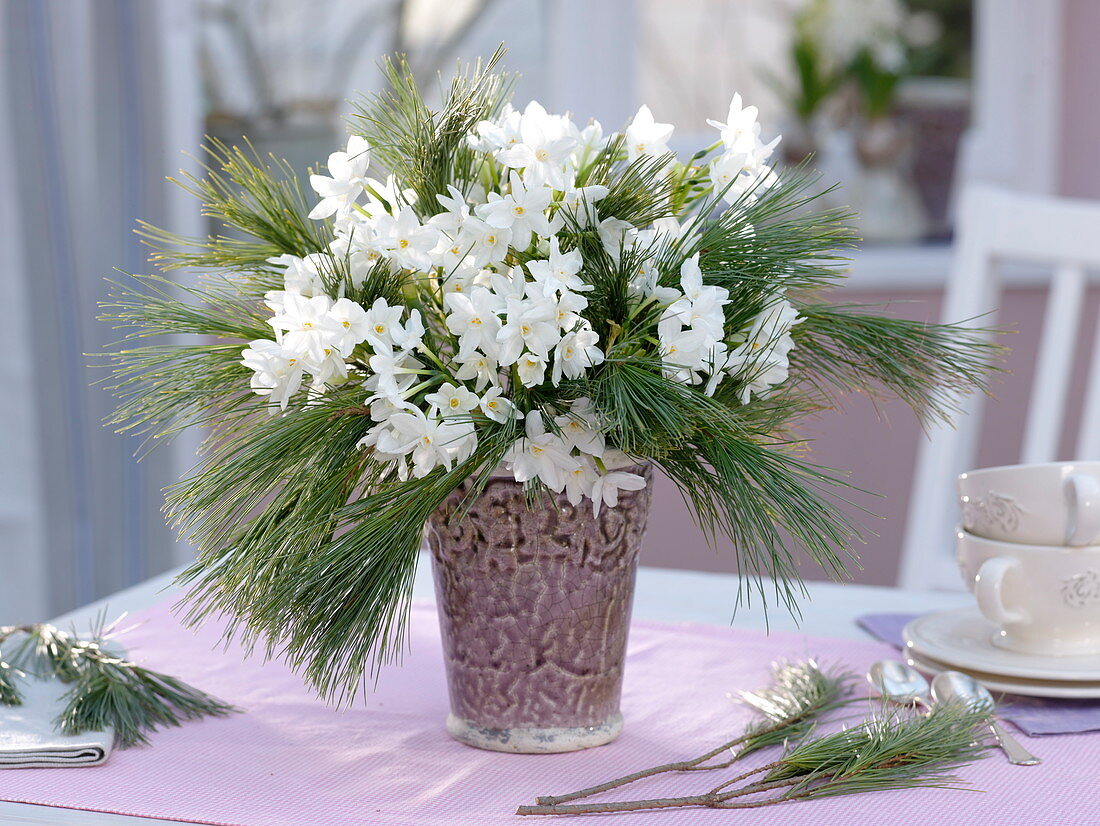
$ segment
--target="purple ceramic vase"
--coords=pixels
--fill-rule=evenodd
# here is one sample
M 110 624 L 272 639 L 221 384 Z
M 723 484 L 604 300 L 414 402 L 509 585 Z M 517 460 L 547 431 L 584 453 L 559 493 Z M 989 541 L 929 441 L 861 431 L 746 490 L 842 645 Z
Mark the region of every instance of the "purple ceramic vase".
M 623 723 L 619 705 L 637 561 L 652 498 L 649 465 L 626 468 L 647 478 L 647 485 L 639 491 L 620 491 L 618 507 L 603 507 L 597 518 L 588 499 L 575 508 L 560 494 L 527 507 L 523 486 L 509 477 L 494 476 L 460 520 L 459 515 L 467 485 L 453 492 L 428 523 L 427 537 L 431 552 L 451 707 L 446 726 L 451 736 L 474 747 L 506 752 L 543 753 L 572 751 L 605 744 L 620 734 Z

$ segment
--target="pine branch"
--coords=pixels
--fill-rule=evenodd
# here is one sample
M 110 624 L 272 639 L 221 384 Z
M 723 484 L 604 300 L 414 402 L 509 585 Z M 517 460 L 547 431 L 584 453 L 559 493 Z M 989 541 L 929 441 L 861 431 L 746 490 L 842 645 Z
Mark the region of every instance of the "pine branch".
M 424 218 L 441 210 L 435 195 L 446 193 L 448 184 L 471 185 L 477 177 L 479 162 L 465 141 L 478 123 L 498 113 L 510 95 L 514 79 L 494 71 L 504 54 L 502 46 L 484 64 L 479 61 L 456 72 L 439 112 L 432 111 L 425 101 L 406 57 L 386 58 L 380 67 L 386 83 L 384 90 L 358 101 L 351 123 L 352 131 L 368 140 L 375 158 L 381 161 L 402 183 L 416 194 L 415 208 Z
M 102 645 L 105 630 L 102 616 L 89 640 L 47 624 L 0 629 L 0 642 L 15 633 L 24 635 L 17 647 L 15 659 L 24 671 L 37 679 L 57 679 L 71 686 L 64 696 L 65 706 L 56 721 L 61 732 L 70 736 L 89 731 L 113 730 L 120 748 L 148 744 L 148 734 L 160 727 L 209 716 L 226 716 L 240 710 L 174 677 L 150 670 L 108 652 Z M 22 702 L 13 677 L 23 675 L 7 664 L 0 662 L 0 704 L 17 705 Z
M 148 734 L 163 726 L 180 726 L 183 722 L 208 716 L 223 717 L 240 710 L 172 677 L 149 670 L 120 658 L 113 658 L 99 652 L 86 657 L 66 696 L 66 706 L 58 718 L 62 733 L 73 735 L 88 731 L 114 730 L 117 742 L 123 748 L 148 744 Z
M 606 420 L 609 434 L 626 453 L 654 458 L 690 503 L 698 524 L 713 543 L 720 535 L 732 539 L 738 551 L 739 570 L 766 602 L 765 577 L 771 579 L 776 596 L 790 610 L 795 611 L 799 585 L 798 562 L 782 533 L 790 535 L 832 577 L 844 576 L 844 565 L 840 555 L 859 534 L 824 493 L 845 484 L 826 471 L 795 458 L 774 434 L 751 430 L 736 411 L 692 388 L 661 376 L 657 365 L 643 359 L 625 359 L 610 363 L 587 389 Z
M 937 704 L 928 715 L 885 709 L 858 726 L 795 744 L 780 758 L 764 766 L 734 776 L 705 793 L 680 797 L 598 803 L 520 806 L 517 815 L 588 814 L 693 807 L 725 809 L 755 808 L 767 805 L 869 792 L 926 787 L 961 788 L 963 783 L 950 772 L 983 757 L 989 747 L 980 740 L 980 732 L 987 723 L 989 712 L 958 704 Z M 762 779 L 732 788 L 757 774 Z M 768 797 L 760 796 L 778 790 L 778 794 Z
M 793 331 L 798 345 L 790 355 L 798 377 L 813 384 L 826 395 L 856 390 L 874 395 L 892 395 L 907 404 L 924 423 L 949 422 L 963 396 L 975 390 L 988 391 L 987 377 L 1006 350 L 992 341 L 994 330 L 960 324 L 937 324 L 872 314 L 868 305 L 809 304 L 798 307 L 803 320 Z
M 773 666 L 773 680 L 770 686 L 755 692 L 743 692 L 740 698 L 762 715 L 760 719 L 749 725 L 741 734 L 693 759 L 678 761 L 645 769 L 581 790 L 561 795 L 537 797 L 537 803 L 544 806 L 553 806 L 620 787 L 654 775 L 670 772 L 705 771 L 728 767 L 741 758 L 757 750 L 803 736 L 818 718 L 846 703 L 854 676 L 847 672 L 824 673 L 813 660 L 796 664 L 779 663 Z M 714 764 L 708 762 L 727 751 L 731 753 L 730 759 Z
M 17 685 L 16 680 L 21 676 L 21 672 L 14 668 L 7 662 L 0 660 L 0 705 L 13 706 L 22 704 L 22 697 Z
M 310 209 L 296 175 L 287 162 L 273 157 L 265 159 L 246 141 L 246 148 L 230 147 L 216 139 L 209 139 L 210 165 L 203 164 L 205 175 L 200 178 L 185 172 L 181 180 L 170 179 L 202 202 L 204 215 L 244 234 L 248 238 L 242 239 L 218 235 L 201 238 L 184 237 L 141 221 L 138 233 L 155 252 L 152 258 L 165 270 L 191 268 L 233 271 L 246 274 L 271 272 L 269 258 L 284 254 L 303 256 L 325 249 L 328 241 L 326 225 L 311 221 L 307 216 Z

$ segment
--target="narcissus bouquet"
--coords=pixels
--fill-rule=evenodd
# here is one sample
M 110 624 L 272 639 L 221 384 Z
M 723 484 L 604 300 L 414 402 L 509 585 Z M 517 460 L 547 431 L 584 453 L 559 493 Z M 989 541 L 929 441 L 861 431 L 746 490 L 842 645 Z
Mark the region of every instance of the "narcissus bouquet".
M 806 461 L 789 427 L 799 416 L 831 406 L 836 393 L 855 389 L 896 395 L 927 417 L 947 417 L 960 393 L 980 384 L 989 353 L 969 328 L 912 322 L 826 302 L 821 293 L 843 278 L 838 252 L 853 240 L 840 214 L 805 211 L 815 182 L 800 170 L 781 175 L 768 164 L 778 138 L 765 139 L 754 108 L 735 96 L 710 145 L 682 161 L 668 148 L 673 130 L 643 106 L 622 131 L 548 111 L 535 102 L 513 109 L 508 77 L 494 70 L 494 61 L 459 72 L 436 110 L 427 105 L 403 61 L 387 63 L 388 88 L 361 101 L 347 144 L 301 188 L 284 163 L 216 145 L 208 176 L 184 182 L 233 233 L 186 240 L 145 225 L 161 265 L 204 270 L 199 285 L 184 289 L 154 274 L 123 285 L 109 314 L 135 338 L 164 335 L 172 340 L 117 350 L 118 425 L 160 436 L 195 423 L 209 428 L 206 456 L 194 475 L 169 491 L 168 512 L 201 550 L 187 573 L 193 620 L 221 611 L 236 619 L 232 631 L 290 660 L 327 697 L 347 699 L 366 673 L 399 651 L 421 532 L 430 514 L 467 479 L 472 498 L 495 472 L 527 484 L 532 501 L 551 490 L 578 507 L 615 508 L 618 492 L 646 484 L 629 466 L 650 461 L 678 485 L 706 532 L 734 539 L 743 571 L 762 589 L 770 576 L 781 599 L 793 601 L 798 548 L 835 573 L 854 532 L 822 491 L 834 479 Z

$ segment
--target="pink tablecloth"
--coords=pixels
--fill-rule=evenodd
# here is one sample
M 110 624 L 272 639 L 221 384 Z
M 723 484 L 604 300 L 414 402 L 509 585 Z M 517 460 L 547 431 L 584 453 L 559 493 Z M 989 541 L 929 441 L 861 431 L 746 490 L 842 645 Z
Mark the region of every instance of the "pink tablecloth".
M 442 727 L 447 705 L 434 607 L 416 606 L 411 627 L 412 648 L 402 665 L 384 672 L 377 691 L 350 711 L 336 712 L 318 703 L 287 668 L 217 649 L 217 628 L 194 635 L 181 627 L 164 603 L 137 616 L 145 622 L 125 637 L 132 655 L 152 667 L 170 672 L 249 710 L 247 714 L 188 725 L 155 734 L 152 747 L 118 752 L 101 768 L 0 771 L 0 799 L 213 824 L 312 826 L 555 823 L 558 819 L 515 817 L 514 808 L 540 794 L 563 792 L 642 767 L 694 755 L 741 729 L 749 714 L 728 701 L 727 692 L 764 685 L 773 659 L 813 656 L 864 670 L 871 661 L 896 653 L 885 644 L 698 626 L 637 623 L 632 630 L 623 706 L 627 729 L 616 743 L 570 755 L 518 756 L 476 751 L 448 739 Z M 639 813 L 589 819 L 618 824 L 886 824 L 994 823 L 1035 825 L 1100 823 L 1100 733 L 1028 739 L 1026 744 L 1045 761 L 1035 768 L 1012 767 L 997 753 L 964 771 L 964 776 L 985 794 L 933 789 L 893 792 L 735 812 L 692 810 Z M 712 773 L 641 784 L 636 790 L 658 795 L 715 785 Z

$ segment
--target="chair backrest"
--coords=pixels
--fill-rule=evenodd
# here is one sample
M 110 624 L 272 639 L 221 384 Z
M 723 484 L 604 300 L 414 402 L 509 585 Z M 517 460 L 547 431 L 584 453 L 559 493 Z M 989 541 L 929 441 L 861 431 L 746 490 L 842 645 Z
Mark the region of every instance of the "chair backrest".
M 1061 438 L 1073 362 L 1077 347 L 1089 270 L 1100 270 L 1100 203 L 1023 194 L 985 185 L 971 185 L 964 190 L 959 206 L 954 256 L 945 298 L 943 318 L 981 328 L 994 324 L 1002 290 L 1001 264 L 1012 261 L 1053 267 L 1019 462 L 1053 461 Z M 898 585 L 917 589 L 963 587 L 953 558 L 953 530 L 959 519 L 954 484 L 956 475 L 971 468 L 976 455 L 984 399 L 978 394 L 966 399 L 954 427 L 935 426 L 920 447 L 911 496 Z M 1092 349 L 1083 410 L 1073 458 L 1100 459 L 1100 324 Z

